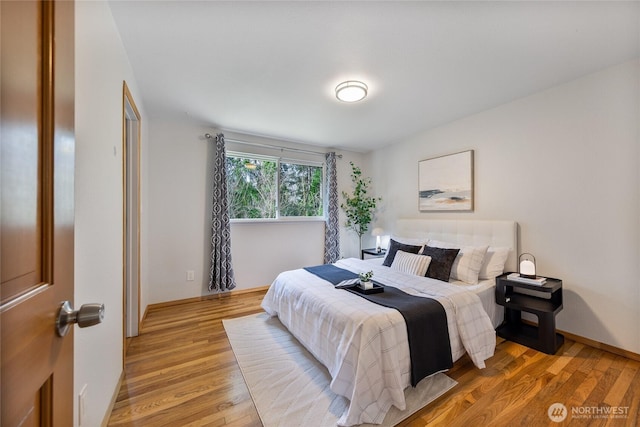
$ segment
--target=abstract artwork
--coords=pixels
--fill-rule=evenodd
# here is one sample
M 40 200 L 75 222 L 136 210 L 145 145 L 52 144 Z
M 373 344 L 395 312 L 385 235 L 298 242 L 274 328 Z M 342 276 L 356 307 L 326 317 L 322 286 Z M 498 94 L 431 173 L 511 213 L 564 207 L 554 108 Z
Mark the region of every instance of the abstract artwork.
M 473 211 L 473 150 L 462 152 L 419 161 L 419 211 Z

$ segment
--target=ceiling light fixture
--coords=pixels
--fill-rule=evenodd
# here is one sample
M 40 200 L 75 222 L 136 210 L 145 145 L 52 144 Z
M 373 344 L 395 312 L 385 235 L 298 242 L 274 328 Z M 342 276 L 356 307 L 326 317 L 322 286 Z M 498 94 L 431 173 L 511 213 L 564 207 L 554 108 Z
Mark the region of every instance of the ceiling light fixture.
M 344 102 L 355 102 L 359 101 L 363 99 L 367 96 L 368 88 L 366 84 L 362 82 L 358 81 L 346 81 L 339 84 L 335 89 L 337 99 Z

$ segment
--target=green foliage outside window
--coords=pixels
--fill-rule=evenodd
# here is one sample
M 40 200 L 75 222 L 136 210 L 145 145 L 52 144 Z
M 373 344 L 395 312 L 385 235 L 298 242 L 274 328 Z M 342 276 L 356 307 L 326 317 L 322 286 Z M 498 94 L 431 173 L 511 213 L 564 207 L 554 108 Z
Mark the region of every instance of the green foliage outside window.
M 321 167 L 288 163 L 280 163 L 280 216 L 323 216 L 323 207 L 322 186 L 323 172 Z
M 280 162 L 276 159 L 268 160 L 245 157 L 240 157 L 229 155 L 227 159 L 227 183 L 228 189 L 230 217 L 234 219 L 250 219 L 288 217 L 314 217 L 323 216 L 323 168 L 319 166 L 299 164 L 290 162 Z
M 230 218 L 276 218 L 276 162 L 227 156 L 227 188 L 229 199 Z

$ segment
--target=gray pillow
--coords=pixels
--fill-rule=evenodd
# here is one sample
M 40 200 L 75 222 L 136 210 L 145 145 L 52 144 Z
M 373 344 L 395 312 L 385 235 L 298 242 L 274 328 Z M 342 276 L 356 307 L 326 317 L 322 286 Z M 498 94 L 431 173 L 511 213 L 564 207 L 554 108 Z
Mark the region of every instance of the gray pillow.
M 398 250 L 409 253 L 416 254 L 422 249 L 422 246 L 418 246 L 403 244 L 391 239 L 387 253 L 383 263 L 384 266 L 390 267 L 393 261 Z
M 449 249 L 425 246 L 421 254 L 422 255 L 431 256 L 431 261 L 425 276 L 428 277 L 447 282 L 449 281 L 450 276 L 453 264 L 460 250 L 461 249 Z

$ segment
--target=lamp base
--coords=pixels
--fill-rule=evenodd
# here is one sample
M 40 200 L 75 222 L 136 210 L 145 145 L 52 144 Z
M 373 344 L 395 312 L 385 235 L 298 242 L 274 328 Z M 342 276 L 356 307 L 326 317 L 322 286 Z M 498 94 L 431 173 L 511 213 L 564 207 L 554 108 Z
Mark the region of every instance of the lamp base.
M 520 273 L 520 277 L 531 279 L 535 279 L 538 277 L 535 275 L 524 274 Z

